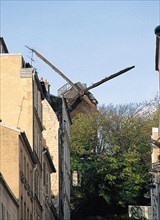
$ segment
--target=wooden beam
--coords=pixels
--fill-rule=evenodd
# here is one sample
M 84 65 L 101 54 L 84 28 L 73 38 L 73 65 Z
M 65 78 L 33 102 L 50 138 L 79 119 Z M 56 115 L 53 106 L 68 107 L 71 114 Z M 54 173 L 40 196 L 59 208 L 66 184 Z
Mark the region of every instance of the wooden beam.
M 106 82 L 107 81 L 108 81 L 126 72 L 134 68 L 136 66 L 133 66 L 126 68 L 120 71 L 109 76 L 110 77 L 105 77 L 105 78 L 93 84 L 89 87 L 88 86 L 85 90 L 84 88 L 84 93 L 88 92 L 87 91 L 92 89 Z

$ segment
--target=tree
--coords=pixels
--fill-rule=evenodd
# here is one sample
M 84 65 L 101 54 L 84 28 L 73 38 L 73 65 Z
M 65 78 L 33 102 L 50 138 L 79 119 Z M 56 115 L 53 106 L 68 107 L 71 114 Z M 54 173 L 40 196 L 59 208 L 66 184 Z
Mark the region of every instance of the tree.
M 131 204 L 141 204 L 145 202 L 143 195 L 146 190 L 149 179 L 148 169 L 150 168 L 150 154 L 151 156 L 149 141 L 150 143 L 151 128 L 156 125 L 155 120 L 157 123 L 157 115 L 155 110 L 151 112 L 151 107 L 148 102 L 141 104 L 120 105 L 116 106 L 110 105 L 106 107 L 102 106 L 97 113 L 90 115 L 86 115 L 80 114 L 75 117 L 73 123 L 71 130 L 71 171 L 77 171 L 79 175 L 80 186 L 72 186 L 72 202 L 76 219 L 81 215 L 83 208 L 83 213 L 89 214 L 89 207 L 90 207 L 92 215 L 96 209 L 101 215 L 101 212 L 104 216 L 108 206 L 110 210 L 117 208 L 117 210 L 121 210 Z M 99 201 L 101 208 L 94 208 L 94 201 Z M 87 210 L 83 207 L 87 204 Z M 154 103 L 154 107 L 156 107 L 156 100 Z

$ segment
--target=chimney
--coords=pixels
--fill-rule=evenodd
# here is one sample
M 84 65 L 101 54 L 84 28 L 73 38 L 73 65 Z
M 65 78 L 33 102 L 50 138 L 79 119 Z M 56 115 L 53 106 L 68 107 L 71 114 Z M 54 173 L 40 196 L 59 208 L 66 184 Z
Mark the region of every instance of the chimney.
M 50 86 L 47 80 L 44 80 L 42 76 L 40 79 L 40 83 L 41 81 L 45 87 L 45 88 L 48 94 L 49 93 L 50 95 Z
M 46 79 L 44 82 L 46 90 L 50 95 L 50 85 Z

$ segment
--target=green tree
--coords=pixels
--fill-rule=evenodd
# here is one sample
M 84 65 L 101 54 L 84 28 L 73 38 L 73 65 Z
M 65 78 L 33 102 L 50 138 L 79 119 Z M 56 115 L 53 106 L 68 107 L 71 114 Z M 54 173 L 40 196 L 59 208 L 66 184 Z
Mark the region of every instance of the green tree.
M 103 202 L 105 209 L 108 207 L 112 210 L 112 208 L 125 208 L 130 204 L 141 204 L 145 202 L 143 195 L 147 187 L 149 179 L 148 169 L 150 168 L 151 153 L 149 141 L 150 143 L 151 128 L 157 125 L 158 120 L 156 108 L 156 100 L 153 102 L 138 104 L 120 105 L 116 106 L 110 105 L 106 107 L 102 106 L 97 113 L 90 115 L 86 115 L 80 114 L 75 117 L 73 123 L 71 130 L 71 171 L 77 171 L 79 175 L 80 186 L 72 186 L 72 202 L 75 212 L 78 216 L 78 210 L 82 212 L 80 208 L 87 204 L 91 206 L 91 203 L 96 200 Z M 94 205 L 91 209 L 93 214 Z

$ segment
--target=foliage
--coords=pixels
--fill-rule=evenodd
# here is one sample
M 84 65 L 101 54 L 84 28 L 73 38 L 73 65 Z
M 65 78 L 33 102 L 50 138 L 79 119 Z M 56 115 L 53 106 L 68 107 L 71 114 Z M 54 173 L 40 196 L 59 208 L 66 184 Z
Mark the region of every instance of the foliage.
M 156 109 L 156 99 L 150 107 L 150 103 L 133 104 L 116 106 L 110 105 L 106 107 L 102 106 L 99 111 L 91 115 L 86 115 L 80 114 L 75 117 L 73 123 L 71 130 L 71 171 L 78 171 L 80 184 L 77 186 L 72 186 L 72 200 L 74 209 L 80 207 L 83 202 L 89 201 L 94 198 L 101 198 L 107 206 L 114 207 L 127 207 L 128 204 L 136 204 L 145 200 L 141 194 L 145 192 L 149 179 L 148 170 L 150 166 L 150 162 L 151 154 L 149 142 L 150 142 L 151 129 L 153 126 L 157 126 L 158 116 Z

